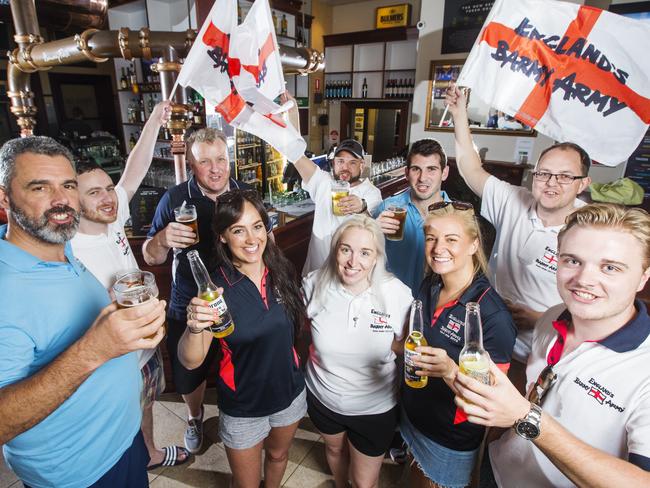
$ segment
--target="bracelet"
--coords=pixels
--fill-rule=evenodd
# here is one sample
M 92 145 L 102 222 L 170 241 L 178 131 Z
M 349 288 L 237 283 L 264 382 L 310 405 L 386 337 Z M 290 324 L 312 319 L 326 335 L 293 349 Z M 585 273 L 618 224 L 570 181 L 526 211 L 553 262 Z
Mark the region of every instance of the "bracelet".
M 191 334 L 200 334 L 206 329 L 198 329 L 191 327 L 188 325 L 187 327 L 189 330 Z

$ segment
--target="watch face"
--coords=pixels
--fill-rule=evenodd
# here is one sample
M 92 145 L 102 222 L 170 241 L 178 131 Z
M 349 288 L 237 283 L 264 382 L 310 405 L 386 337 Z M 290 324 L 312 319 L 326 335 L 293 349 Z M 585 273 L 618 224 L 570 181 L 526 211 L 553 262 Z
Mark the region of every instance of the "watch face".
M 528 439 L 533 439 L 539 436 L 539 428 L 534 424 L 530 422 L 526 421 L 520 421 L 516 426 L 516 430 L 519 435 Z

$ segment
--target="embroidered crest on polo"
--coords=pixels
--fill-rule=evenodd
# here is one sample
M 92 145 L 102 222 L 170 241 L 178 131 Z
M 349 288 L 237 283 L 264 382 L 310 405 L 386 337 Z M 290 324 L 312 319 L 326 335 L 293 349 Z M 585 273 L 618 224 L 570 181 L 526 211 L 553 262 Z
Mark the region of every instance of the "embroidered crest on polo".
M 449 314 L 447 324 L 443 327 L 439 327 L 439 332 L 448 339 L 453 342 L 458 344 L 463 339 L 461 335 L 461 331 L 464 324 L 464 319 L 462 320 L 456 317 L 452 314 Z
M 541 257 L 535 259 L 535 266 L 540 269 L 555 274 L 557 270 L 557 249 L 554 249 L 548 246 L 546 246 L 543 253 Z
M 615 398 L 615 394 L 609 389 L 601 384 L 592 377 L 588 381 L 584 381 L 576 376 L 573 383 L 585 390 L 586 394 L 594 399 L 598 404 L 609 407 L 621 413 L 625 411 L 627 408 L 617 404 L 612 400 Z

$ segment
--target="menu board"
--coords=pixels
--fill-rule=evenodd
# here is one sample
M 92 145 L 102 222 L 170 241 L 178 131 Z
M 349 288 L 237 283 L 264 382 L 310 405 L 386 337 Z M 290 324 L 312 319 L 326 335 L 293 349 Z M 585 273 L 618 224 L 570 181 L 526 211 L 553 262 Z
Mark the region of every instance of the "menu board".
M 442 41 L 441 53 L 444 54 L 469 52 L 478 36 L 483 24 L 493 5 L 495 0 L 445 0 L 444 11 Z
M 625 176 L 631 179 L 643 187 L 646 200 L 650 198 L 650 130 L 648 130 L 638 146 L 627 161 Z
M 154 214 L 160 199 L 166 191 L 164 188 L 140 187 L 136 192 L 129 204 L 131 215 L 132 230 L 130 234 L 134 237 L 145 237 L 150 229 Z

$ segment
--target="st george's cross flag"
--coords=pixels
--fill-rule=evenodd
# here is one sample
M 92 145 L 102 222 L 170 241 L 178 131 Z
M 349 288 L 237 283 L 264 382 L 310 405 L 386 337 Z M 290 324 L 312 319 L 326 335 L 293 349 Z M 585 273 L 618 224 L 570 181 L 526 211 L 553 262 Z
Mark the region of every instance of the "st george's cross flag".
M 275 35 L 268 0 L 257 0 L 249 11 L 246 19 L 241 25 L 237 25 L 237 0 L 217 0 L 202 26 L 179 74 L 178 83 L 183 86 L 190 86 L 204 97 L 207 103 L 212 104 L 228 124 L 260 137 L 293 162 L 303 155 L 307 145 L 298 131 L 280 115 L 292 105 L 279 106 L 273 100 L 284 91 L 284 81 L 278 44 Z
M 551 0 L 496 0 L 458 78 L 458 85 L 470 87 L 473 94 L 490 106 L 511 115 L 524 124 L 558 141 L 569 141 L 581 145 L 596 161 L 609 166 L 614 166 L 627 159 L 640 143 L 650 123 L 650 65 L 647 61 L 647 51 L 650 44 L 650 25 L 592 7 Z

